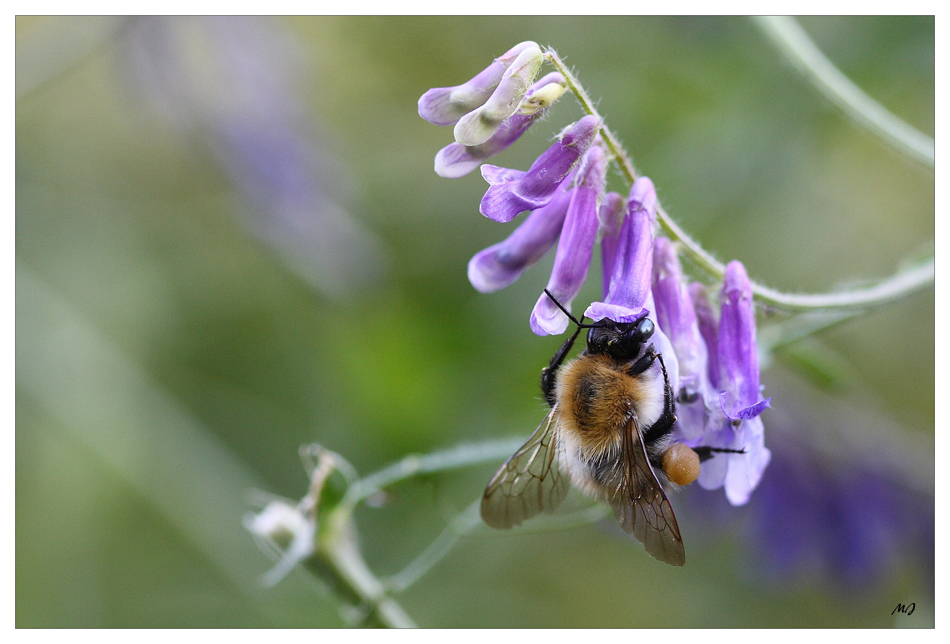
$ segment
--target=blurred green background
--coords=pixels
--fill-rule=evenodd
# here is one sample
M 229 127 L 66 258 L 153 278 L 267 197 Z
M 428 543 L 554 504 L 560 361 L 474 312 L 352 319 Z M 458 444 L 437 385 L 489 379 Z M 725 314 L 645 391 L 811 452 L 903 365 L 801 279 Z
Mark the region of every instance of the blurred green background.
M 454 181 L 433 174 L 433 156 L 453 135 L 418 118 L 415 101 L 428 88 L 462 83 L 519 41 L 553 46 L 575 70 L 674 218 L 719 259 L 741 258 L 753 278 L 784 291 L 819 292 L 891 275 L 902 261 L 934 252 L 934 175 L 853 124 L 797 75 L 747 18 L 332 17 L 217 22 L 200 19 L 17 18 L 16 136 L 16 623 L 18 627 L 341 627 L 337 604 L 300 570 L 269 590 L 257 578 L 272 565 L 240 524 L 255 489 L 299 499 L 308 485 L 297 447 L 319 441 L 368 474 L 405 455 L 486 439 L 529 435 L 544 414 L 537 375 L 562 340 L 533 336 L 527 318 L 549 274 L 551 255 L 499 294 L 479 295 L 465 277 L 468 258 L 513 230 L 480 217 L 476 208 L 486 185 L 477 172 Z M 932 288 L 806 339 L 778 355 L 762 378 L 774 409 L 762 417 L 775 458 L 794 453 L 817 465 L 813 494 L 791 491 L 788 502 L 826 528 L 834 549 L 777 572 L 765 562 L 784 553 L 756 546 L 756 524 L 783 530 L 783 513 L 767 513 L 762 495 L 733 510 L 716 494 L 690 489 L 673 498 L 689 555 L 685 569 L 662 566 L 609 522 L 565 532 L 470 537 L 397 600 L 420 625 L 430 627 L 866 627 L 933 626 L 934 296 Z M 841 70 L 897 115 L 929 135 L 934 131 L 934 18 L 804 18 L 800 23 Z M 478 497 L 497 464 L 402 483 L 381 506 L 356 513 L 364 555 L 377 575 L 395 574 L 437 536 L 449 516 Z M 852 547 L 815 499 L 847 498 L 850 517 L 870 511 L 823 474 L 880 475 L 897 493 L 895 513 L 913 511 L 920 524 L 875 527 L 883 544 L 858 582 L 835 568 Z M 495 163 L 524 169 L 580 111 L 570 97 Z M 241 155 L 264 149 L 261 131 L 295 150 L 246 167 Z M 307 227 L 311 214 L 336 222 L 342 242 L 329 244 Z M 303 180 L 269 176 L 270 159 L 304 166 Z M 575 308 L 599 297 L 600 272 L 593 268 Z M 916 602 L 915 615 L 891 615 L 896 603 Z M 782 317 L 761 315 L 760 328 Z

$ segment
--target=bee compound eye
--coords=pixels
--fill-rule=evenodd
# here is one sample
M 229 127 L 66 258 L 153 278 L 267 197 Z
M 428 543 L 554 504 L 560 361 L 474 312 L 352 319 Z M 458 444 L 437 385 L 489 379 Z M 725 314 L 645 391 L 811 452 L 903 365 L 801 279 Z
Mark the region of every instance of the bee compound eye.
M 669 480 L 678 485 L 687 485 L 693 482 L 698 478 L 700 471 L 700 460 L 698 454 L 691 448 L 681 443 L 675 443 L 668 448 L 662 458 L 662 468 Z
M 641 341 L 648 339 L 654 334 L 655 327 L 652 321 L 648 318 L 644 318 L 637 324 L 637 332 L 641 339 Z

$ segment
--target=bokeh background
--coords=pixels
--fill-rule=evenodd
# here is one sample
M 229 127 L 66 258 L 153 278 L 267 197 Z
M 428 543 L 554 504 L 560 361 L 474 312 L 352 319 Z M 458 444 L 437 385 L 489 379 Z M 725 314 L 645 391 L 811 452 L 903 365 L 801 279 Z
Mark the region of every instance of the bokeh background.
M 307 486 L 297 447 L 319 441 L 368 474 L 409 453 L 531 433 L 544 413 L 536 378 L 561 340 L 533 336 L 527 318 L 551 267 L 550 255 L 502 293 L 481 296 L 466 281 L 468 258 L 511 232 L 476 212 L 485 183 L 477 173 L 451 181 L 432 172 L 433 156 L 453 135 L 418 118 L 415 101 L 427 88 L 462 83 L 511 46 L 526 39 L 555 47 L 578 74 L 672 215 L 719 259 L 740 258 L 754 278 L 784 291 L 821 292 L 889 275 L 902 263 L 934 252 L 934 175 L 849 121 L 792 70 L 750 20 L 739 18 L 328 17 L 323 18 L 21 18 L 16 21 L 16 623 L 18 627 L 342 627 L 336 601 L 301 570 L 267 590 L 257 580 L 272 564 L 240 524 L 256 489 L 298 499 Z M 934 292 L 930 289 L 812 336 L 775 354 L 762 378 L 774 407 L 763 416 L 773 462 L 748 506 L 731 509 L 719 493 L 690 488 L 673 498 L 689 555 L 683 570 L 661 565 L 609 521 L 561 533 L 473 535 L 397 599 L 418 624 L 429 627 L 932 627 L 934 576 Z M 934 132 L 934 21 L 932 17 L 803 18 L 800 23 L 841 70 L 892 111 L 927 134 Z M 498 463 L 403 483 L 356 516 L 365 558 L 380 577 L 396 573 L 437 536 L 448 518 L 479 495 Z M 568 97 L 496 163 L 524 169 L 580 111 Z M 599 273 L 594 267 L 577 304 L 598 298 Z M 760 332 L 783 316 L 761 311 Z M 917 606 L 914 615 L 891 614 L 898 602 Z

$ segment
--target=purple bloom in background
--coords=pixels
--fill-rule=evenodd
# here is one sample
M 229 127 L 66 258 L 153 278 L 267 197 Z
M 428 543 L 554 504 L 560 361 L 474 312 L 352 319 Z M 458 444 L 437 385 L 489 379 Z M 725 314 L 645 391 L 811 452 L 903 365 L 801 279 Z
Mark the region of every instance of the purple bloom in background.
M 516 141 L 533 123 L 544 115 L 549 108 L 565 90 L 565 82 L 563 76 L 555 71 L 536 82 L 526 94 L 523 105 L 528 104 L 533 106 L 529 113 L 524 113 L 523 109 L 503 122 L 497 132 L 481 145 L 469 146 L 456 142 L 450 144 L 438 152 L 435 158 L 435 172 L 440 176 L 447 178 L 459 178 L 471 172 L 487 159 L 504 151 Z
M 802 578 L 875 592 L 874 583 L 887 581 L 888 574 L 896 572 L 906 579 L 909 564 L 917 564 L 932 586 L 920 590 L 932 592 L 934 553 L 934 464 L 931 443 L 907 441 L 908 430 L 893 423 L 880 410 L 868 409 L 866 396 L 853 396 L 852 403 L 791 382 L 782 391 L 783 400 L 790 401 L 770 413 L 770 438 L 774 455 L 755 494 L 738 517 L 731 506 L 696 490 L 683 499 L 698 516 L 708 519 L 710 529 L 729 534 L 742 533 L 749 547 L 739 549 L 748 556 L 740 565 L 767 582 L 786 589 L 790 580 Z
M 443 126 L 454 125 L 465 115 L 485 104 L 498 86 L 508 69 L 521 53 L 530 48 L 538 49 L 536 42 L 526 41 L 517 45 L 496 60 L 487 68 L 463 85 L 453 87 L 429 89 L 418 101 L 418 110 L 421 117 L 433 124 Z
M 653 263 L 653 292 L 656 309 L 657 321 L 668 337 L 678 360 L 679 381 L 677 414 L 682 441 L 691 441 L 701 436 L 705 427 L 709 408 L 718 401 L 710 387 L 707 376 L 708 362 L 707 348 L 700 331 L 696 315 L 674 246 L 670 240 L 661 237 L 655 240 Z
M 519 278 L 524 269 L 534 264 L 550 250 L 560 235 L 573 193 L 573 187 L 563 187 L 558 189 L 549 204 L 530 213 L 523 223 L 505 240 L 479 252 L 470 261 L 468 267 L 468 277 L 473 286 L 480 292 L 489 293 L 507 287 Z
M 604 192 L 606 177 L 606 156 L 601 146 L 594 146 L 586 154 L 583 167 L 578 173 L 578 185 L 573 189 L 547 289 L 569 311 L 572 302 L 582 286 L 588 272 L 598 227 L 597 209 Z M 542 294 L 532 312 L 530 322 L 531 330 L 538 335 L 561 334 L 567 328 L 569 321 L 566 315 L 558 308 L 547 294 Z
M 535 210 L 544 206 L 551 200 L 556 190 L 570 172 L 576 162 L 585 154 L 592 144 L 600 126 L 599 120 L 592 116 L 585 116 L 576 123 L 552 146 L 538 158 L 526 172 L 489 165 L 482 166 L 482 175 L 491 186 L 482 199 L 479 210 L 485 216 L 495 221 L 506 223 L 522 212 Z
M 528 47 L 522 51 L 504 74 L 501 81 L 486 103 L 465 115 L 455 124 L 454 133 L 457 142 L 467 146 L 481 145 L 490 139 L 498 130 L 506 119 L 514 115 L 538 73 L 543 61 L 543 55 L 538 47 Z
M 311 120 L 297 91 L 303 58 L 294 47 L 293 39 L 274 21 L 241 17 L 149 17 L 132 19 L 125 34 L 127 77 L 138 95 L 146 97 L 157 111 L 189 138 L 201 140 L 249 203 L 246 226 L 276 250 L 283 263 L 327 296 L 344 297 L 378 282 L 384 275 L 385 249 L 376 236 L 348 214 L 341 204 L 337 186 L 345 185 L 345 177 L 339 176 L 339 162 L 328 159 L 317 143 Z

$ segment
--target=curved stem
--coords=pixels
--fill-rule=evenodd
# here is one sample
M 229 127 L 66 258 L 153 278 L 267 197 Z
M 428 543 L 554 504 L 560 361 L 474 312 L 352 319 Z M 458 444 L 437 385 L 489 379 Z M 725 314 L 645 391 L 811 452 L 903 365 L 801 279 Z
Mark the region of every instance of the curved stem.
M 809 82 L 853 119 L 894 146 L 897 150 L 926 165 L 933 167 L 935 162 L 935 146 L 934 139 L 920 132 L 890 112 L 863 91 L 839 70 L 822 52 L 793 18 L 785 16 L 761 16 L 752 18 L 769 39 Z
M 862 289 L 818 294 L 793 294 L 781 292 L 753 281 L 752 286 L 753 294 L 761 303 L 791 312 L 800 312 L 833 309 L 863 309 L 889 302 L 921 289 L 934 282 L 934 257 L 927 262 L 904 269 L 870 287 Z M 614 157 L 628 183 L 632 185 L 637 176 L 634 166 L 619 140 L 607 126 L 588 95 L 578 80 L 554 50 L 548 50 L 544 55 L 562 75 L 585 111 L 601 121 L 601 136 Z M 681 228 L 657 203 L 657 218 L 665 233 L 682 248 L 697 265 L 718 280 L 722 280 L 725 272 L 725 266 L 706 251 Z
M 497 439 L 474 445 L 464 445 L 426 455 L 409 455 L 392 465 L 361 479 L 348 490 L 340 506 L 352 508 L 373 494 L 400 481 L 422 474 L 463 468 L 479 464 L 492 462 L 507 458 L 523 444 L 524 438 Z
M 386 587 L 395 593 L 406 589 L 425 574 L 437 563 L 448 554 L 461 537 L 469 533 L 481 523 L 479 509 L 481 502 L 480 497 L 461 513 L 452 519 L 440 535 L 415 559 L 401 571 L 389 579 L 386 583 Z

